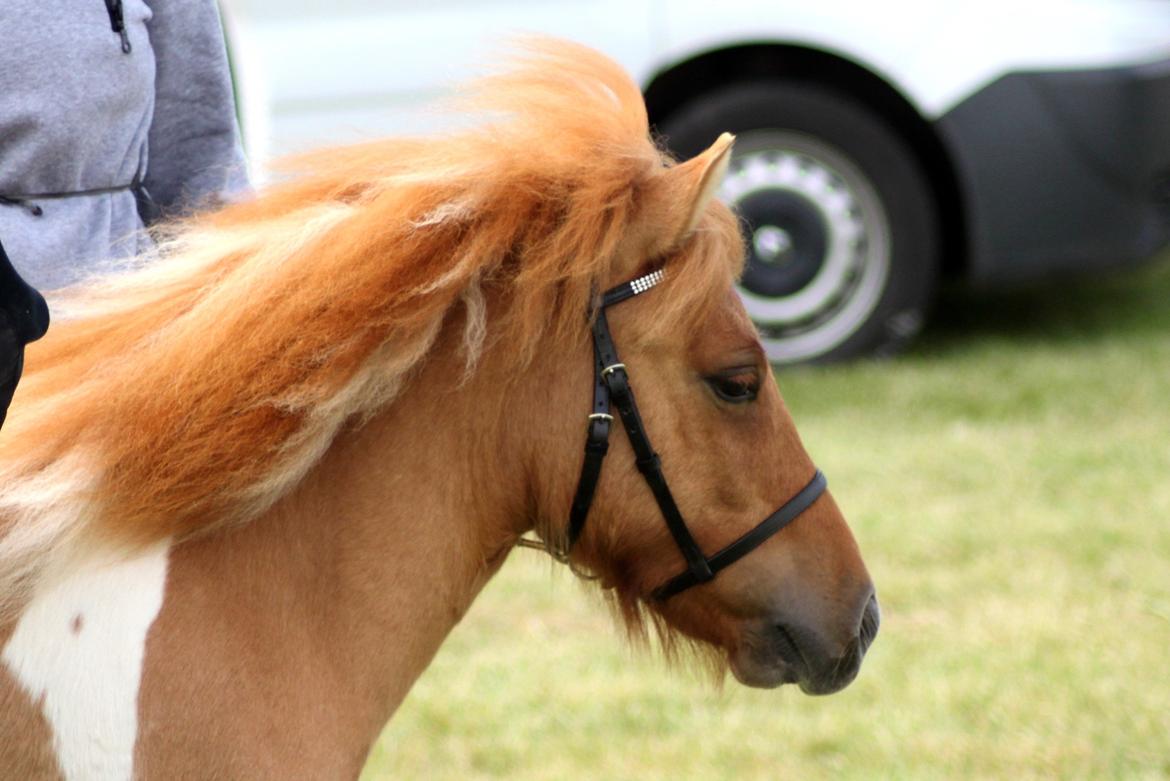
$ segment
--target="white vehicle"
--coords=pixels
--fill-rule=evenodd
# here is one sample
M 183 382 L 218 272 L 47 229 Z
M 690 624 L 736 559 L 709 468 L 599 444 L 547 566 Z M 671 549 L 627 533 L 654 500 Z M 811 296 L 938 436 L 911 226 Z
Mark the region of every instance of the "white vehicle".
M 723 0 L 413 1 L 226 0 L 250 146 L 257 155 L 425 128 L 433 119 L 413 109 L 443 94 L 512 34 L 536 31 L 575 39 L 603 50 L 624 64 L 643 86 L 652 123 L 681 157 L 697 153 L 725 130 L 738 134 L 737 150 L 722 193 L 743 215 L 749 256 L 740 292 L 775 362 L 823 360 L 894 350 L 920 329 L 939 278 L 950 277 L 981 285 L 1004 285 L 1053 273 L 1114 267 L 1145 260 L 1170 243 L 1170 0 L 987 0 L 981 3 L 905 0 L 876 3 Z

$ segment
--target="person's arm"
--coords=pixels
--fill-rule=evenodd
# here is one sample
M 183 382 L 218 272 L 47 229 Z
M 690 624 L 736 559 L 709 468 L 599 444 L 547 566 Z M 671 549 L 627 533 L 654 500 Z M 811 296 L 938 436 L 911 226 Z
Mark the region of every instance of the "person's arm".
M 0 427 L 2 425 L 22 371 L 25 345 L 43 336 L 49 326 L 49 312 L 43 297 L 23 280 L 11 264 L 2 244 L 0 244 Z
M 148 138 L 148 161 L 144 185 L 164 216 L 185 213 L 192 209 L 229 200 L 249 187 L 240 141 L 223 31 L 215 0 L 149 0 L 153 15 L 147 25 L 157 64 L 154 114 Z

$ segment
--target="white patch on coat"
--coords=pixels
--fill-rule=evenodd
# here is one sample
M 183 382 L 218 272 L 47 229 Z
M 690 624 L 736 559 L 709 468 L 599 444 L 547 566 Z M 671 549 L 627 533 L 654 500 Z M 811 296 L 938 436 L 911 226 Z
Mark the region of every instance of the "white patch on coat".
M 75 448 L 45 467 L 26 474 L 20 463 L 0 464 L 0 517 L 8 522 L 0 539 L 0 624 L 8 625 L 15 617 L 14 611 L 26 604 L 53 560 L 67 554 L 70 543 L 88 520 L 93 509 L 90 499 L 96 489 L 100 474 L 84 452 Z M 21 404 L 16 416 L 16 425 L 33 404 Z M 4 432 L 8 434 L 15 423 L 10 419 Z
M 131 779 L 138 722 L 137 702 L 147 633 L 162 607 L 171 541 L 165 540 L 131 556 L 113 554 L 91 555 L 71 566 L 54 568 L 38 585 L 31 602 L 23 612 L 0 658 L 13 676 L 40 706 L 52 730 L 57 762 L 67 780 L 108 781 Z

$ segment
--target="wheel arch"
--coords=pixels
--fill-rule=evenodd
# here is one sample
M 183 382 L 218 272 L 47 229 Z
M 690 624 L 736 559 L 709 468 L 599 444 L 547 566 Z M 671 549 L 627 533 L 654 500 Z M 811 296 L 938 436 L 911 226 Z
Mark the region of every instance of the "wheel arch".
M 805 46 L 776 43 L 755 43 L 723 47 L 702 53 L 658 71 L 645 89 L 646 104 L 652 128 L 697 96 L 737 83 L 773 79 L 777 77 L 813 82 L 844 93 L 881 115 L 906 142 L 915 155 L 930 184 L 933 196 L 938 207 L 941 272 L 946 277 L 964 277 L 970 269 L 967 248 L 968 229 L 962 193 L 954 160 L 934 128 L 900 90 L 870 69 L 839 54 Z

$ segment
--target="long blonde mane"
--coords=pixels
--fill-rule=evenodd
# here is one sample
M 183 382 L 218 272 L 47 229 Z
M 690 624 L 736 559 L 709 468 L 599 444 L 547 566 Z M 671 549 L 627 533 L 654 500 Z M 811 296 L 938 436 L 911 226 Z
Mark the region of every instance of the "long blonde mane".
M 0 441 L 0 602 L 11 602 L 46 567 L 54 553 L 90 532 L 125 545 L 190 534 L 254 517 L 280 498 L 317 462 L 343 426 L 368 417 L 395 399 L 451 315 L 460 314 L 466 367 L 472 372 L 487 338 L 507 338 L 518 366 L 530 361 L 540 340 L 580 333 L 594 289 L 639 269 L 620 268 L 618 245 L 635 218 L 642 182 L 669 162 L 650 140 L 642 94 L 619 66 L 589 49 L 560 42 L 532 44 L 511 68 L 477 83 L 463 106 L 490 117 L 481 127 L 431 139 L 394 139 L 316 153 L 295 162 L 302 174 L 250 200 L 168 229 L 155 254 L 131 270 L 100 277 L 54 303 L 56 318 L 47 338 L 30 350 L 24 379 Z M 678 316 L 701 307 L 737 271 L 728 263 L 699 262 L 703 255 L 738 256 L 725 246 L 739 237 L 726 210 L 712 209 L 693 242 L 669 260 L 668 291 L 654 313 L 662 323 L 665 306 Z

